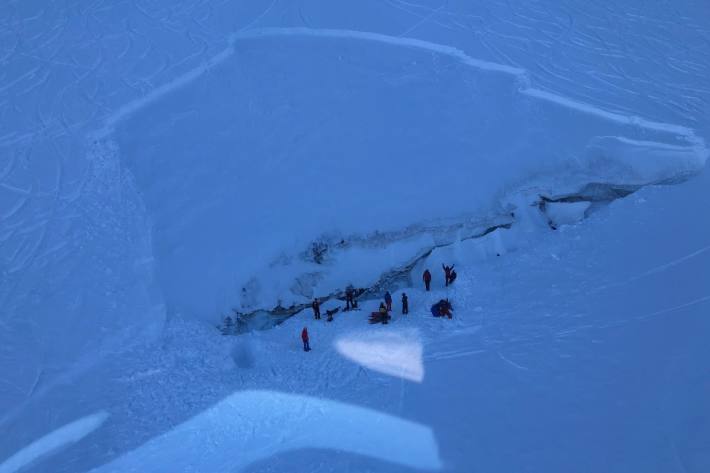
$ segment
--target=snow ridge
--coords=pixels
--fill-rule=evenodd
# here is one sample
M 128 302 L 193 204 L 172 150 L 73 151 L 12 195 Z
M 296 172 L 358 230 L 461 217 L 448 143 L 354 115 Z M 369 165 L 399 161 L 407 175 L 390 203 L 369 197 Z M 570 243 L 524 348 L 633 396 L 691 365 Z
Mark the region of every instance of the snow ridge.
M 202 65 L 163 85 L 142 97 L 123 106 L 117 111 L 106 118 L 104 126 L 90 135 L 95 139 L 102 139 L 112 134 L 116 125 L 129 117 L 134 113 L 162 97 L 190 83 L 234 54 L 236 43 L 243 40 L 252 40 L 273 37 L 302 36 L 320 38 L 346 39 L 376 42 L 401 47 L 415 48 L 454 58 L 464 65 L 483 71 L 505 74 L 516 77 L 520 85 L 518 90 L 521 94 L 577 111 L 592 115 L 613 122 L 658 132 L 674 135 L 688 143 L 706 158 L 708 153 L 703 139 L 698 137 L 693 129 L 680 125 L 655 121 L 634 115 L 627 115 L 604 109 L 594 105 L 576 100 L 551 92 L 532 87 L 528 71 L 524 69 L 474 58 L 457 48 L 414 38 L 395 36 L 372 32 L 341 29 L 318 29 L 303 27 L 268 27 L 253 29 L 241 30 L 229 36 L 228 40 L 229 46 Z

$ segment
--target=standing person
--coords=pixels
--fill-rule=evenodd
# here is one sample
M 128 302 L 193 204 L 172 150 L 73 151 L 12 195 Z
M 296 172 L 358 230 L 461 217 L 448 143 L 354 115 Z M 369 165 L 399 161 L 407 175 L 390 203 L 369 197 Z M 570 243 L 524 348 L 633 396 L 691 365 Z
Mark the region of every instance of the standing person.
M 405 294 L 407 293 L 402 293 L 402 314 L 406 314 L 405 315 L 409 313 L 408 302 L 408 296 Z
M 450 273 L 449 281 L 449 285 L 453 284 L 453 283 L 457 277 L 457 275 L 456 271 L 455 271 L 452 266 L 452 269 Z
M 308 332 L 306 327 L 304 327 L 301 334 L 302 339 L 304 347 L 304 351 L 308 352 L 309 351 L 311 350 L 309 344 L 309 337 Z
M 430 286 L 432 277 L 430 271 L 426 268 L 423 274 L 423 280 L 425 284 L 426 291 L 430 291 Z
M 444 271 L 445 275 L 445 286 L 449 286 L 451 282 L 451 271 L 453 270 L 454 266 L 455 265 L 449 266 L 447 266 L 442 263 L 442 267 Z
M 384 298 L 386 304 L 386 308 L 387 312 L 391 312 L 392 310 L 392 297 L 389 291 L 386 291 Z
M 344 310 L 348 311 L 355 308 L 354 295 L 354 290 L 352 286 L 348 286 L 346 289 L 346 309 Z
M 317 320 L 321 319 L 320 309 L 320 305 L 319 302 L 317 298 L 315 298 L 312 304 L 312 308 L 314 313 L 314 318 Z

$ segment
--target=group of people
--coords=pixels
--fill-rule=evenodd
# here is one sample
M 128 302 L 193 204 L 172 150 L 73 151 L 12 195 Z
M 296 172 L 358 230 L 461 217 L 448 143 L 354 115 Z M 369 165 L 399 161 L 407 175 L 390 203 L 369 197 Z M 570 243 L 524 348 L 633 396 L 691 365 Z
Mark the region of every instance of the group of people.
M 444 272 L 445 280 L 445 286 L 447 287 L 451 285 L 457 278 L 457 274 L 452 263 L 451 267 L 442 263 L 442 268 Z M 426 268 L 423 274 L 423 279 L 425 286 L 426 291 L 430 291 L 431 287 L 432 276 L 430 270 Z
M 384 302 L 381 302 L 378 311 L 371 314 L 370 319 L 370 323 L 378 323 L 387 324 L 391 316 L 393 300 L 391 293 L 386 291 L 384 297 Z M 453 307 L 448 299 L 442 299 L 431 307 L 432 314 L 436 317 L 445 317 L 452 318 Z M 346 303 L 345 312 L 359 308 L 355 296 L 355 289 L 349 285 L 345 292 L 345 299 Z M 451 267 L 442 263 L 442 268 L 444 272 L 446 288 L 456 280 L 457 274 L 452 263 Z M 320 302 L 316 297 L 311 304 L 315 320 L 321 320 Z M 431 287 L 432 275 L 428 268 L 424 270 L 423 277 L 426 291 L 430 291 Z M 409 313 L 409 304 L 407 294 L 403 292 L 401 297 L 402 313 L 405 315 Z M 310 351 L 308 330 L 304 327 L 301 335 L 304 346 L 304 351 Z M 327 321 L 332 321 L 334 314 L 338 312 L 340 308 L 326 311 L 327 317 Z
M 370 323 L 376 323 L 380 322 L 386 325 L 391 317 L 389 313 L 393 311 L 392 306 L 393 300 L 390 292 L 386 290 L 384 297 L 384 302 L 381 302 L 378 311 L 371 314 L 370 319 Z M 402 307 L 402 314 L 407 315 L 409 312 L 409 308 L 408 297 L 406 293 L 402 293 L 401 299 Z
M 386 291 L 384 298 L 384 306 L 387 312 L 392 312 L 392 306 L 393 300 L 391 295 L 389 291 Z M 409 314 L 408 298 L 407 294 L 403 292 L 401 297 L 402 309 L 402 314 Z M 383 305 L 381 302 L 381 309 Z

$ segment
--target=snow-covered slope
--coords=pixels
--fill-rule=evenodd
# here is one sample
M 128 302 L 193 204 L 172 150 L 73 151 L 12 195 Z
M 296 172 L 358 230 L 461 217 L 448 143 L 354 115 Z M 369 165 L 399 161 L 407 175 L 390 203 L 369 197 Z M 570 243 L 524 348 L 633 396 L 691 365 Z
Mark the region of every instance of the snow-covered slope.
M 295 277 L 316 273 L 322 281 L 329 273 L 299 257 L 316 239 L 350 242 L 354 238 L 452 219 L 485 220 L 498 206 L 501 195 L 535 178 L 545 183 L 564 182 L 570 187 L 595 182 L 639 184 L 662 181 L 695 172 L 703 165 L 707 152 L 690 130 L 665 124 L 638 122 L 594 108 L 586 109 L 561 97 L 550 98 L 524 85 L 525 72 L 478 62 L 432 44 L 350 32 L 285 29 L 259 31 L 233 39 L 233 57 L 192 83 L 134 114 L 117 132 L 116 142 L 139 187 L 154 225 L 154 245 L 158 276 L 170 309 L 197 315 L 224 314 L 231 308 L 267 308 L 305 302 L 308 298 L 291 290 Z M 372 281 L 356 281 L 365 287 Z
M 198 342 L 215 344 L 210 327 L 232 308 L 244 311 L 305 302 L 312 296 L 330 294 L 350 283 L 368 287 L 388 270 L 404 266 L 441 243 L 465 240 L 431 254 L 432 262 L 461 258 L 462 264 L 476 260 L 476 281 L 460 281 L 477 297 L 501 298 L 498 279 L 521 275 L 520 288 L 544 307 L 554 302 L 543 277 L 521 277 L 537 266 L 541 248 L 577 244 L 569 230 L 551 238 L 529 206 L 541 195 L 573 193 L 589 183 L 639 186 L 659 182 L 677 182 L 700 171 L 705 164 L 710 111 L 710 13 L 704 2 L 688 0 L 660 5 L 574 1 L 497 2 L 368 0 L 346 4 L 316 0 L 293 2 L 54 2 L 14 1 L 0 5 L 0 370 L 0 460 L 63 425 L 74 439 L 100 429 L 94 448 L 83 444 L 56 461 L 57 469 L 88 468 L 119 457 L 244 387 L 221 364 L 220 349 L 208 350 L 205 374 L 218 365 L 219 379 L 199 393 L 169 385 L 173 402 L 159 419 L 145 415 L 159 403 L 146 393 L 137 411 L 123 399 L 144 379 L 168 379 L 176 373 L 162 365 L 194 333 L 177 330 L 183 322 L 173 321 L 171 334 L 160 334 L 167 316 L 210 322 Z M 556 294 L 578 310 L 598 304 L 604 314 L 635 284 L 654 297 L 628 297 L 642 315 L 675 307 L 702 310 L 708 296 L 690 283 L 674 288 L 666 305 L 650 281 L 669 274 L 707 287 L 705 177 L 693 185 L 647 190 L 649 215 L 637 221 L 628 199 L 607 209 L 608 220 L 586 220 L 582 226 L 602 235 L 597 246 L 579 247 L 577 257 L 555 263 L 558 274 L 610 279 L 600 285 L 601 299 L 585 299 L 577 287 L 563 286 Z M 461 237 L 513 217 L 512 229 L 474 243 Z M 554 203 L 546 213 L 556 224 L 576 221 L 580 210 Z M 636 265 L 613 266 L 629 247 L 639 251 L 645 241 L 651 260 L 638 253 Z M 1 465 L 7 471 L 56 442 L 56 438 Z M 157 339 L 166 346 L 165 359 L 144 351 L 143 342 Z M 304 384 L 266 385 L 259 380 L 251 388 L 301 392 Z M 185 355 L 185 372 L 200 371 L 201 351 Z M 630 236 L 607 255 L 596 253 L 615 242 L 612 233 Z M 499 350 L 500 360 L 527 367 L 525 361 Z M 431 426 L 413 413 L 423 405 L 414 403 L 411 411 L 395 413 Z M 378 409 L 365 395 L 344 401 Z M 511 260 L 492 256 L 513 248 L 521 251 Z M 320 385 L 304 395 L 324 398 L 327 386 Z M 332 331 L 350 336 L 361 321 Z M 471 343 L 469 328 L 461 327 L 461 346 Z M 314 245 L 329 248 L 324 259 L 314 257 Z M 591 367 L 598 376 L 612 368 L 602 362 Z M 514 297 L 509 310 L 516 315 L 524 303 Z M 276 330 L 274 344 L 265 354 L 283 349 Z M 676 217 L 673 234 L 659 230 Z M 559 328 L 567 319 L 552 317 L 551 327 Z M 444 466 L 457 455 L 442 450 Z M 538 332 L 522 324 L 523 338 Z M 129 439 L 138 418 L 146 423 Z M 462 457 L 449 469 L 465 470 Z M 680 357 L 698 354 L 690 344 Z M 415 333 L 432 328 L 412 322 Z M 441 373 L 455 372 L 456 364 L 446 364 Z M 583 343 L 579 353 L 597 353 Z M 587 268 L 584 257 L 602 266 Z M 687 388 L 690 377 L 674 379 Z M 540 379 L 525 379 L 530 390 Z M 254 379 L 269 375 L 259 367 Z
M 160 347 L 116 357 L 71 385 L 59 387 L 51 399 L 38 400 L 25 418 L 8 426 L 14 434 L 2 442 L 4 456 L 26 447 L 0 467 L 4 473 L 54 446 L 64 448 L 32 465 L 27 471 L 165 472 L 184 471 L 292 471 L 295 464 L 303 471 L 510 471 L 703 472 L 710 468 L 708 390 L 707 345 L 710 267 L 710 228 L 702 217 L 710 212 L 710 175 L 706 172 L 682 186 L 648 188 L 598 211 L 579 224 L 540 231 L 505 235 L 502 249 L 521 248 L 498 257 L 479 258 L 486 239 L 466 241 L 427 261 L 432 267 L 441 259 L 458 264 L 459 281 L 447 292 L 437 271 L 430 294 L 419 286 L 406 289 L 412 310 L 409 316 L 396 315 L 389 325 L 367 325 L 366 315 L 378 302 L 368 301 L 362 311 L 336 315 L 334 322 L 314 322 L 308 310 L 274 329 L 228 338 L 197 322 L 173 320 Z M 454 320 L 433 319 L 428 307 L 442 297 L 450 297 L 456 310 Z M 299 334 L 304 325 L 310 330 L 312 353 L 301 351 Z

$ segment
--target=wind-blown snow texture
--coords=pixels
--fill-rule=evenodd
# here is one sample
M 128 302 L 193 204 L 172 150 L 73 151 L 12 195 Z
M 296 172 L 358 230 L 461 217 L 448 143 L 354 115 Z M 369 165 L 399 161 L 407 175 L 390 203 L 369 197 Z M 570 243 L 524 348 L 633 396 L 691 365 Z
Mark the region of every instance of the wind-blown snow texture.
M 406 471 L 413 466 L 450 471 L 709 471 L 710 418 L 706 334 L 710 307 L 710 184 L 705 166 L 710 123 L 710 10 L 704 2 L 500 2 L 368 0 L 346 4 L 319 0 L 255 2 L 138 2 L 60 3 L 9 0 L 0 9 L 0 471 L 127 471 L 288 470 L 296 461 L 310 470 L 341 471 L 354 461 L 361 471 Z M 450 324 L 429 319 L 427 309 L 444 290 L 428 295 L 409 288 L 413 314 L 386 327 L 366 327 L 362 316 L 347 314 L 328 326 L 310 325 L 316 350 L 305 359 L 296 346 L 306 313 L 267 333 L 224 339 L 211 327 L 233 308 L 246 311 L 304 302 L 352 284 L 366 286 L 444 241 L 460 240 L 461 229 L 484 227 L 513 212 L 513 228 L 436 250 L 411 275 L 416 284 L 423 266 L 456 261 L 461 277 L 453 291 L 457 318 Z M 649 188 L 604 208 L 582 204 L 553 204 L 546 216 L 561 229 L 553 233 L 533 203 L 538 194 L 570 194 L 589 182 L 634 186 L 677 182 L 700 173 L 686 184 Z M 391 449 L 370 445 L 359 432 L 368 422 L 403 438 Z M 183 451 L 195 428 L 209 437 L 210 454 L 198 455 L 203 437 Z M 313 242 L 329 246 L 322 262 L 310 252 Z M 307 438 L 328 417 L 325 434 Z M 419 456 L 405 455 L 408 440 Z

